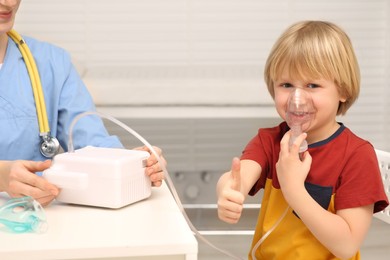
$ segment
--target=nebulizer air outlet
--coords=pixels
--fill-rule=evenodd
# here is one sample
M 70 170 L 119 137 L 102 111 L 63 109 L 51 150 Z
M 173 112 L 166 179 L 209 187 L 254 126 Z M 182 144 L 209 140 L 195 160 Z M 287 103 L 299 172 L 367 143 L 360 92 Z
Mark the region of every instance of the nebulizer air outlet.
M 287 103 L 286 117 L 286 121 L 291 131 L 291 136 L 289 142 L 290 148 L 296 139 L 296 138 L 308 129 L 313 119 L 315 110 L 311 96 L 308 92 L 304 90 L 299 88 L 295 88 L 290 94 Z M 290 209 L 288 205 L 284 211 L 274 224 L 257 242 L 254 246 L 251 252 L 251 256 L 253 260 L 257 259 L 255 255 L 258 248 L 264 241 L 275 229 L 281 222 L 287 214 Z M 301 144 L 299 150 L 300 154 L 304 152 L 308 149 L 308 144 L 305 139 Z
M 0 223 L 4 227 L 1 229 L 7 228 L 7 231 L 11 231 L 15 233 L 24 233 L 28 232 L 43 233 L 47 231 L 48 226 L 46 221 L 46 217 L 43 209 L 41 205 L 35 200 L 31 197 L 28 196 L 24 197 L 11 199 L 4 204 L 0 208 Z

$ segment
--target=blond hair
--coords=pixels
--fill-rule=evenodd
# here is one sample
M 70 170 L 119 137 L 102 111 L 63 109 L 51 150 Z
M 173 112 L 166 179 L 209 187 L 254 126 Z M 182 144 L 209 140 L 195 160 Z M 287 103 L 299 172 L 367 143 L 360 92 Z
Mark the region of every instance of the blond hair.
M 345 98 L 345 102 L 340 102 L 337 115 L 344 115 L 358 97 L 360 89 L 360 72 L 358 63 L 350 40 L 346 33 L 336 25 L 329 22 L 319 21 L 304 21 L 292 25 L 282 34 L 273 47 L 267 60 L 264 73 L 264 77 L 270 94 L 274 99 L 274 83 L 286 68 L 289 72 L 290 76 L 300 79 L 314 79 L 323 78 L 334 81 L 341 97 Z

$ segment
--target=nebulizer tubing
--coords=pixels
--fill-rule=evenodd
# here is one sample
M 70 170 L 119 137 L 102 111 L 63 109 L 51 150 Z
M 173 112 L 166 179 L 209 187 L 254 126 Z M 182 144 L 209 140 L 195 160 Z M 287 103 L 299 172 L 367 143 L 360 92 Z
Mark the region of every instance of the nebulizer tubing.
M 181 201 L 176 190 L 168 172 L 160 156 L 150 144 L 139 134 L 134 130 L 125 124 L 113 117 L 96 111 L 88 111 L 80 114 L 75 117 L 71 123 L 69 129 L 68 148 L 68 152 L 74 152 L 73 139 L 72 137 L 73 129 L 78 120 L 85 116 L 90 115 L 95 115 L 109 120 L 121 127 L 137 138 L 139 140 L 148 148 L 157 159 L 163 171 L 165 179 L 172 194 L 180 210 L 191 230 L 199 239 L 211 247 L 233 259 L 242 260 L 241 258 L 225 250 L 218 247 L 213 244 L 202 235 L 194 226 L 186 213 Z
M 265 240 L 276 228 L 281 222 L 287 214 L 290 208 L 288 205 L 285 210 L 271 228 L 261 237 L 253 247 L 251 252 L 251 256 L 253 260 L 255 260 L 257 259 L 255 254 L 258 248 Z
M 289 126 L 291 130 L 291 135 L 289 145 L 290 147 L 298 136 L 305 130 L 309 128 L 310 124 L 313 119 L 315 113 L 313 102 L 309 93 L 299 88 L 294 88 L 290 94 L 287 102 L 286 121 Z M 287 206 L 285 210 L 274 224 L 257 242 L 252 249 L 251 254 L 252 259 L 255 260 L 256 258 L 255 254 L 257 250 L 267 237 L 272 233 L 285 217 L 290 210 L 290 206 Z M 308 145 L 305 139 L 300 146 L 299 151 L 300 155 L 308 149 Z M 303 129 L 304 124 L 307 128 Z

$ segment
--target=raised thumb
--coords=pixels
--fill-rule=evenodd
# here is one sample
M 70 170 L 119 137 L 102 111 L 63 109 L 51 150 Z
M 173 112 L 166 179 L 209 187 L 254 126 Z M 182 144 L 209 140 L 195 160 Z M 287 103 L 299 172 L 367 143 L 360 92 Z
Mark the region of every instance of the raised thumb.
M 232 184 L 231 188 L 237 191 L 240 191 L 241 186 L 241 182 L 240 165 L 240 159 L 236 157 L 232 159 L 231 172 Z

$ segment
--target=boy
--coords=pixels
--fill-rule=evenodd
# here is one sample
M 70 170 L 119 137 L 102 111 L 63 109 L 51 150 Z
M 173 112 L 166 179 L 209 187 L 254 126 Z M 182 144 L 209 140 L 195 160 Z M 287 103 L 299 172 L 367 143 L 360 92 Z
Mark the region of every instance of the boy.
M 265 69 L 265 79 L 269 91 L 274 100 L 277 111 L 282 119 L 286 120 L 287 101 L 291 92 L 297 89 L 310 93 L 315 110 L 314 116 L 305 133 L 298 136 L 290 147 L 291 130 L 285 121 L 273 128 L 259 129 L 258 133 L 247 145 L 240 160 L 234 157 L 231 170 L 220 177 L 217 185 L 218 213 L 220 219 L 229 223 L 237 223 L 240 217 L 246 194 L 254 195 L 259 189 L 264 188 L 264 194 L 253 240 L 249 259 L 360 259 L 359 249 L 370 226 L 373 212 L 378 212 L 388 206 L 388 202 L 381 179 L 377 160 L 373 146 L 368 142 L 358 137 L 342 124 L 336 121 L 336 115 L 344 115 L 358 97 L 360 80 L 359 67 L 349 37 L 337 26 L 329 22 L 315 21 L 305 21 L 294 24 L 285 31 L 275 44 L 268 58 Z M 308 150 L 301 155 L 298 148 L 305 139 L 309 145 Z

